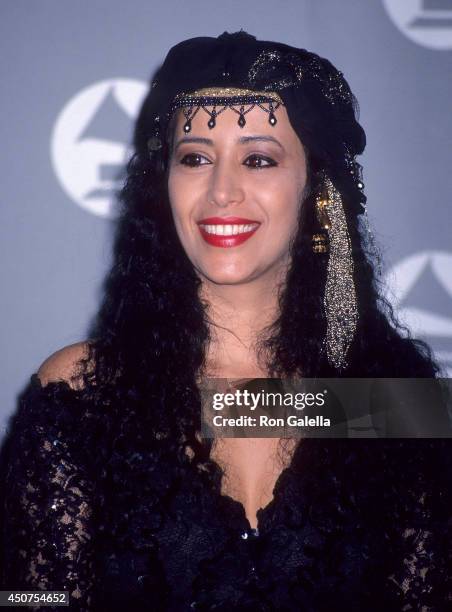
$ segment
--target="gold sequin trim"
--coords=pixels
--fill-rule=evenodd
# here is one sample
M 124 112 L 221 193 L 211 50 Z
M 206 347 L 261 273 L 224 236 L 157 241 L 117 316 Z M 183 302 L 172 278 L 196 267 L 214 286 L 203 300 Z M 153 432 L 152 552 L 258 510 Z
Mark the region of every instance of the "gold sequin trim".
M 187 93 L 184 92 L 179 94 L 175 97 L 175 101 L 182 98 L 189 97 L 216 97 L 220 98 L 224 97 L 245 96 L 263 96 L 271 99 L 283 105 L 285 104 L 277 92 L 257 91 L 243 88 L 227 87 L 206 87 Z

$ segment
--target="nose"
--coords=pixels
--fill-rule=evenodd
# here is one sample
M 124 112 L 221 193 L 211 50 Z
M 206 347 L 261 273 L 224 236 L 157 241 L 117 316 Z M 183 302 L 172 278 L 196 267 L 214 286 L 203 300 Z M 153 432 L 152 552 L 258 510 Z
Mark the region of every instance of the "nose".
M 244 201 L 245 193 L 241 180 L 239 169 L 233 166 L 233 162 L 223 159 L 216 164 L 210 177 L 207 198 L 209 202 L 221 208 L 225 208 L 231 205 L 239 204 Z

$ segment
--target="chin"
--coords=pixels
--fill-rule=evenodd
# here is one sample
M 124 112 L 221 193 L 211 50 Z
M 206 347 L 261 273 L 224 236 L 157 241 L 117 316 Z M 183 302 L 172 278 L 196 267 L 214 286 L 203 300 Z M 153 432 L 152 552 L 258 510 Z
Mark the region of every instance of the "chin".
M 202 277 L 215 284 L 226 285 L 242 284 L 252 280 L 256 277 L 256 273 L 252 271 L 248 271 L 233 269 L 201 269 L 200 272 Z

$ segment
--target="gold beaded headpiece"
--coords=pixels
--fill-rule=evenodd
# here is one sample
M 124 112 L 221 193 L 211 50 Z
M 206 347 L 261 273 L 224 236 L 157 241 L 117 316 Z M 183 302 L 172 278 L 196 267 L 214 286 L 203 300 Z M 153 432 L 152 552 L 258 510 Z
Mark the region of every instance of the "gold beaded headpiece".
M 186 121 L 183 128 L 187 134 L 191 129 L 191 121 L 201 108 L 210 116 L 207 126 L 212 129 L 216 124 L 216 117 L 229 108 L 239 115 L 237 124 L 243 128 L 246 123 L 245 115 L 257 106 L 269 114 L 268 122 L 273 126 L 278 122 L 274 112 L 283 102 L 280 96 L 275 92 L 260 92 L 242 88 L 227 87 L 223 88 L 202 88 L 188 94 L 182 93 L 177 95 L 171 107 L 172 112 L 182 107 Z M 213 106 L 211 112 L 207 107 Z M 219 105 L 220 109 L 216 110 Z
M 228 108 L 239 115 L 237 123 L 242 129 L 246 124 L 245 115 L 257 106 L 268 114 L 269 124 L 273 126 L 278 122 L 274 112 L 280 105 L 284 106 L 284 102 L 277 92 L 255 91 L 250 89 L 234 87 L 206 87 L 189 92 L 182 92 L 176 95 L 170 107 L 168 115 L 171 116 L 177 109 L 181 108 L 186 120 L 183 126 L 184 133 L 190 133 L 192 120 L 201 109 L 210 116 L 207 124 L 210 129 L 215 127 L 217 117 Z M 153 151 L 158 150 L 162 147 L 162 143 L 159 132 L 159 126 L 155 124 L 154 134 L 148 141 L 148 150 Z M 208 107 L 214 107 L 210 111 Z

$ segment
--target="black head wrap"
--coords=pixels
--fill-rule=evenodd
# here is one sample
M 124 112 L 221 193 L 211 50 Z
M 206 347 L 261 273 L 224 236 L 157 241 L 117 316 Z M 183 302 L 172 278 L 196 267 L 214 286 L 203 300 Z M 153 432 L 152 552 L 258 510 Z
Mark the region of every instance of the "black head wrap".
M 365 145 L 365 132 L 357 120 L 358 105 L 344 76 L 326 59 L 306 50 L 271 41 L 262 41 L 242 30 L 234 33 L 225 32 L 217 37 L 197 37 L 183 41 L 172 47 L 152 80 L 150 90 L 141 110 L 136 126 L 135 145 L 137 151 L 165 156 L 167 125 L 175 109 L 183 105 L 184 97 L 197 90 L 207 88 L 237 88 L 268 93 L 271 103 L 271 92 L 276 92 L 286 108 L 291 125 L 310 154 L 321 161 L 323 168 L 343 193 L 352 190 L 359 193 L 358 197 L 351 198 L 358 214 L 364 210 L 360 203 L 366 201 L 362 188 L 361 167 L 354 158 L 363 152 Z M 208 125 L 214 127 L 215 120 Z M 269 111 L 271 119 L 272 105 Z

